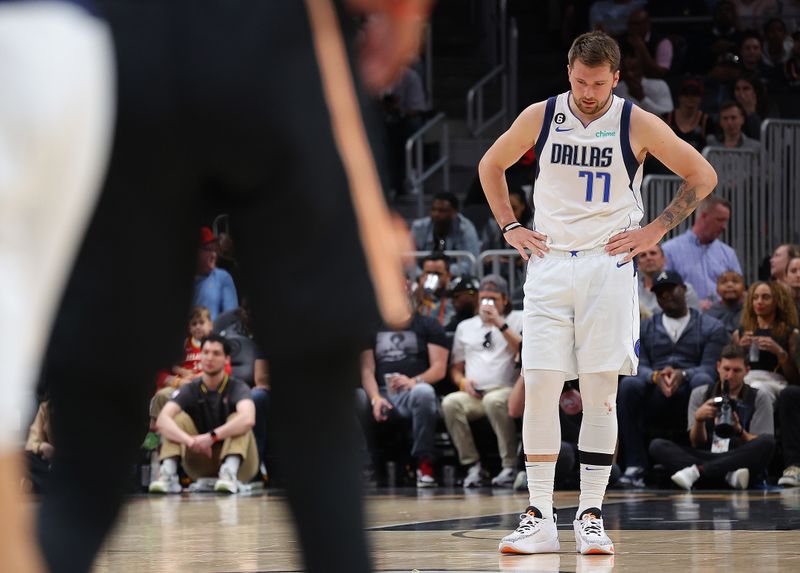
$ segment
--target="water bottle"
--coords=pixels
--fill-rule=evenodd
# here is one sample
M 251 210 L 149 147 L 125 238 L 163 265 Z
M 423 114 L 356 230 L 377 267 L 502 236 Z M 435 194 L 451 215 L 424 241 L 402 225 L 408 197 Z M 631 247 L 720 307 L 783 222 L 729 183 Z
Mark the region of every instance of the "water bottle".
M 396 486 L 397 480 L 397 469 L 395 461 L 386 461 L 386 482 L 388 487 L 393 488 Z
M 456 482 L 456 466 L 449 464 L 443 467 L 443 482 L 445 487 L 451 488 L 455 486 Z
M 749 351 L 749 361 L 751 364 L 756 363 L 760 360 L 760 350 L 758 346 L 758 341 L 754 338 L 751 343 Z

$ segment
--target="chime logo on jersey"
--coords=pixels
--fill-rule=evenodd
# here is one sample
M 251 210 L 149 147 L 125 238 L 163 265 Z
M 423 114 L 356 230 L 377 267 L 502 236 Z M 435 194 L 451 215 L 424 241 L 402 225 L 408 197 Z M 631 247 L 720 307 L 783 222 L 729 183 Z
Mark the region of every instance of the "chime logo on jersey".
M 551 149 L 551 157 L 550 162 L 553 164 L 559 164 L 586 167 L 607 167 L 611 165 L 613 157 L 613 147 L 605 147 L 601 148 L 592 146 L 576 145 L 569 145 L 553 142 Z

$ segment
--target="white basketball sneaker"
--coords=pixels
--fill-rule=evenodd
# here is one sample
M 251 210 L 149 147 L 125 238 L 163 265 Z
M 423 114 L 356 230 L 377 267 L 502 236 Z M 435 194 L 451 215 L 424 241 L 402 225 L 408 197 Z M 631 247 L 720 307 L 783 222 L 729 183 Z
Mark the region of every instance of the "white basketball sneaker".
M 558 552 L 560 548 L 555 511 L 552 520 L 544 519 L 540 511 L 533 506 L 529 506 L 524 513 L 520 515 L 520 523 L 516 530 L 502 538 L 498 548 L 500 552 L 506 554 L 529 554 Z
M 576 540 L 576 551 L 581 554 L 585 555 L 604 554 L 615 554 L 614 544 L 605 533 L 603 524 L 602 513 L 600 509 L 596 508 L 589 508 L 582 513 L 580 519 L 576 519 L 573 523 Z

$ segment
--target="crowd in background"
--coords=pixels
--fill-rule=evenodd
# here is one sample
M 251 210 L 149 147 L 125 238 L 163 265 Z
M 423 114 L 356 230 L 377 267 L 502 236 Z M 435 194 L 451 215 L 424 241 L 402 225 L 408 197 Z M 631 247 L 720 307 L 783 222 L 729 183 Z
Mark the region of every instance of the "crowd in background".
M 639 296 L 642 316 L 638 375 L 621 378 L 618 395 L 619 428 L 618 468 L 611 480 L 625 487 L 672 484 L 687 489 L 705 484 L 744 488 L 773 482 L 800 487 L 800 349 L 798 343 L 800 300 L 800 245 L 778 244 L 769 260 L 769 276 L 748 285 L 735 251 L 719 239 L 731 215 L 731 203 L 713 196 L 699 207 L 690 230 L 638 256 Z M 353 380 L 361 415 L 353 424 L 363 436 L 365 478 L 383 483 L 415 483 L 419 488 L 457 481 L 465 486 L 526 487 L 520 468 L 519 418 L 525 405 L 519 359 L 522 340 L 520 304 L 526 268 L 518 256 L 501 273 L 475 277 L 469 261 L 448 258 L 444 251 L 466 251 L 478 257 L 482 251 L 506 247 L 495 221 L 485 215 L 466 217 L 455 194 L 439 193 L 433 199 L 429 216 L 410 222 L 412 249 L 429 253 L 409 270 L 408 294 L 414 320 L 402 330 L 378 328 L 361 355 L 361 380 Z M 623 51 L 621 81 L 614 92 L 663 117 L 677 135 L 699 150 L 712 146 L 757 150 L 764 119 L 798 115 L 798 106 L 785 96 L 800 90 L 800 0 L 663 2 L 618 1 L 569 2 L 565 27 L 571 35 L 590 25 L 617 36 Z M 237 291 L 235 255 L 230 237 L 201 229 L 194 300 L 181 359 L 156 377 L 147 449 L 154 451 L 149 490 L 162 493 L 181 491 L 180 476 L 196 481 L 209 477 L 217 491 L 236 492 L 244 483 L 265 478 L 270 471 L 268 350 L 257 348 L 248 320 L 247 298 Z M 418 78 L 412 69 L 383 99 L 393 140 L 404 141 L 426 107 Z M 575 456 L 581 408 L 579 383 L 567 381 L 560 402 L 562 445 L 556 480 L 564 487 L 575 486 Z M 50 431 L 50 411 L 45 395 L 32 425 L 26 447 L 34 489 L 45 487 L 48 467 L 58 440 Z M 518 221 L 531 226 L 535 160 L 530 152 L 509 173 L 510 200 Z M 712 23 L 683 34 L 652 24 L 651 18 L 693 17 L 711 15 Z M 392 157 L 394 188 L 402 188 L 402 161 Z M 465 210 L 484 199 L 474 188 L 467 193 Z M 646 161 L 648 173 L 665 172 L 657 161 Z M 458 468 L 453 476 L 443 471 L 449 464 Z M 583 25 L 574 14 L 589 14 Z

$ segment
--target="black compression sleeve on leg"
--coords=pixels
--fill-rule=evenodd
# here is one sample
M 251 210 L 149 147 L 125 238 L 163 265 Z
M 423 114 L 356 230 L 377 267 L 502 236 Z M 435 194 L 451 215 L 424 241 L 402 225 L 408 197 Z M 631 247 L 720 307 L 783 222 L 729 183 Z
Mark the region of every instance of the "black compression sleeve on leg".
M 579 451 L 578 453 L 579 463 L 584 464 L 603 466 L 609 466 L 613 465 L 613 454 L 609 454 L 589 452 Z

